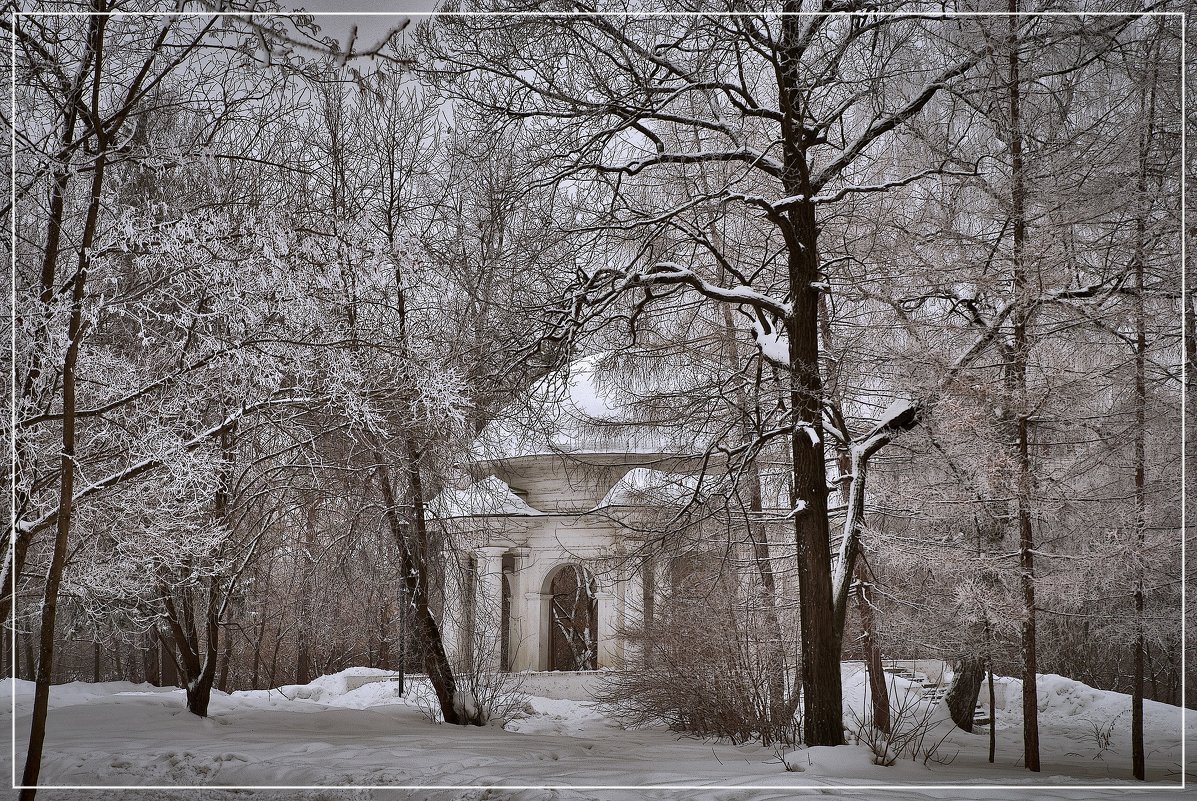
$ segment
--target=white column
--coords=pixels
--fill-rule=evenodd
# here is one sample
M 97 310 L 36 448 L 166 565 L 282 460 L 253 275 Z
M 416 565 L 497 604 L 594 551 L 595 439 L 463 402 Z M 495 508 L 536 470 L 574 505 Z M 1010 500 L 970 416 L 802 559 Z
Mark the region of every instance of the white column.
M 517 671 L 528 669 L 524 665 L 528 658 L 525 653 L 534 646 L 534 639 L 526 633 L 527 610 L 524 596 L 528 579 L 529 553 L 527 549 L 522 548 L 509 551 L 514 557 L 514 571 L 507 574 L 510 591 L 508 631 L 510 670 Z
M 479 667 L 488 671 L 497 671 L 500 666 L 501 645 L 500 636 L 502 584 L 502 556 L 507 548 L 496 546 L 479 548 L 476 554 L 478 569 L 478 584 L 475 614 L 475 652 Z
M 642 566 L 643 573 L 637 577 L 637 596 L 639 600 L 639 622 L 642 627 L 646 624 L 645 615 L 651 606 L 653 620 L 647 621 L 649 625 L 662 619 L 665 594 L 669 575 L 668 564 L 669 560 L 663 555 L 657 555 L 648 558 Z M 640 658 L 646 666 L 652 664 L 652 638 L 643 636 Z M 649 585 L 647 593 L 644 584 L 646 577 Z
M 596 593 L 597 607 L 597 668 L 617 667 L 616 635 L 616 595 L 608 588 L 601 589 Z
M 523 596 L 524 608 L 522 623 L 523 635 L 519 655 L 519 665 L 521 670 L 541 671 L 547 668 L 547 649 L 548 619 L 545 613 L 545 597 L 539 592 L 525 592 Z
M 624 577 L 616 579 L 615 588 L 615 622 L 618 632 L 625 631 L 630 623 L 628 610 L 627 595 L 629 581 Z M 610 667 L 623 669 L 626 665 L 625 641 L 621 633 L 616 633 L 614 640 L 614 660 Z
M 450 560 L 445 567 L 443 591 L 444 595 L 444 608 L 440 626 L 443 646 L 450 664 L 456 672 L 463 668 L 462 661 L 464 657 L 463 648 L 464 617 L 471 611 L 463 609 L 463 589 L 460 584 L 461 572 L 457 564 Z

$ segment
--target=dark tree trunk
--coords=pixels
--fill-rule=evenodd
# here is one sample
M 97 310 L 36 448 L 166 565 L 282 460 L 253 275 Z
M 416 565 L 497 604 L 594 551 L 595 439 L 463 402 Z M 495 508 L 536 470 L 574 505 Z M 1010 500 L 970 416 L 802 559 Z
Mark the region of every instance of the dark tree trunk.
M 146 646 L 142 653 L 142 664 L 145 682 L 160 687 L 160 677 L 158 661 L 158 652 L 159 648 L 157 632 L 157 628 L 151 628 L 146 636 Z
M 227 647 L 229 638 L 226 633 L 226 647 L 221 655 L 220 662 L 219 677 L 217 681 L 217 688 L 222 692 L 227 692 L 231 658 L 231 649 Z
M 301 619 L 298 624 L 298 637 L 295 679 L 295 684 L 307 684 L 311 679 L 311 659 L 305 630 L 306 622 Z
M 30 634 L 20 635 L 19 641 L 25 645 L 23 649 L 25 670 L 24 677 L 32 681 L 36 675 L 36 662 L 35 651 L 33 643 L 33 636 Z
M 381 454 L 377 456 L 379 465 L 378 475 L 386 509 L 385 514 L 400 553 L 408 599 L 412 606 L 411 624 L 421 645 L 425 671 L 436 694 L 445 723 L 461 725 L 483 725 L 484 721 L 477 716 L 467 717 L 457 703 L 458 688 L 444 648 L 440 630 L 428 602 L 428 538 L 423 516 L 422 498 L 413 514 L 410 541 L 397 509 L 395 495 Z M 412 499 L 422 497 L 418 464 L 413 463 L 409 468 L 409 481 L 414 482 L 411 492 Z M 408 453 L 409 458 L 415 458 L 416 454 Z
M 217 623 L 217 614 L 214 610 L 209 612 L 206 636 L 206 648 L 198 676 L 189 680 L 186 689 L 187 709 L 201 718 L 207 716 L 217 665 L 219 641 L 219 627 Z M 214 585 L 218 583 L 217 578 L 210 579 Z M 209 594 L 216 595 L 214 588 Z M 215 599 L 211 598 L 210 603 L 215 604 Z
M 278 666 L 278 661 L 281 649 L 283 635 L 281 628 L 276 635 L 269 672 L 269 686 L 272 687 L 276 686 L 276 682 Z
M 1032 483 L 1029 447 L 1029 406 L 1027 397 L 1026 376 L 1029 351 L 1027 293 L 1028 278 L 1024 261 L 1026 225 L 1021 103 L 1020 58 L 1018 50 L 1018 0 L 1010 0 L 1008 69 L 1009 137 L 1011 160 L 1011 213 L 1013 236 L 1012 262 L 1013 272 L 1012 280 L 1015 306 L 1011 371 L 1016 394 L 1018 479 L 1017 496 L 1017 513 L 1019 532 L 1020 577 L 1024 603 L 1024 616 L 1022 625 L 1024 766 L 1037 773 L 1040 769 L 1037 692 L 1036 591 L 1034 560 L 1034 543 L 1030 508 Z
M 970 654 L 960 659 L 955 666 L 955 677 L 945 699 L 953 722 L 964 731 L 973 731 L 975 709 L 986 671 L 984 659 L 979 655 Z
M 188 711 L 200 717 L 207 717 L 215 673 L 215 659 L 205 661 L 198 677 L 188 682 L 185 688 L 186 696 L 186 703 Z
M 58 514 L 51 556 L 44 587 L 41 613 L 39 646 L 34 699 L 26 757 L 21 782 L 20 801 L 34 801 L 39 776 L 48 714 L 48 705 L 55 653 L 55 630 L 58 595 L 66 561 L 72 517 L 75 470 L 76 386 L 76 366 L 84 332 L 83 309 L 90 262 L 90 250 L 95 237 L 106 165 L 105 152 L 107 142 L 103 131 L 96 131 L 96 149 L 89 200 L 80 243 L 78 265 L 71 282 L 71 303 L 61 381 L 62 421 Z M 98 82 L 101 71 L 104 30 L 107 16 L 98 14 L 91 17 L 89 32 L 89 51 L 93 56 L 94 69 L 93 80 Z
M 472 712 L 459 702 L 459 690 L 444 648 L 441 632 L 429 603 L 429 589 L 433 555 L 426 521 L 422 466 L 422 450 L 413 435 L 408 435 L 404 441 L 408 520 L 401 519 L 386 460 L 380 452 L 376 452 L 377 473 L 385 505 L 385 516 L 400 554 L 407 598 L 411 606 L 411 624 L 421 645 L 425 670 L 437 696 L 445 723 L 463 725 L 484 725 L 483 712 L 474 703 Z M 406 324 L 406 299 L 401 265 L 396 262 L 394 275 L 398 316 L 399 342 L 403 356 L 407 356 L 409 340 Z
M 262 642 L 265 632 L 265 623 L 263 622 L 256 632 L 250 682 L 250 689 L 259 689 Z
M 1147 356 L 1145 293 L 1145 269 L 1147 240 L 1148 184 L 1155 106 L 1155 69 L 1150 92 L 1140 94 L 1140 118 L 1144 121 L 1139 138 L 1137 190 L 1140 206 L 1136 217 L 1136 239 L 1134 257 L 1135 295 L 1135 423 L 1136 429 L 1134 441 L 1135 483 L 1134 500 L 1136 545 L 1140 555 L 1145 551 L 1146 511 L 1146 450 L 1147 402 L 1146 366 Z M 1132 774 L 1138 780 L 1146 779 L 1143 715 L 1146 643 L 1144 626 L 1145 586 L 1142 562 L 1138 563 L 1134 595 L 1135 619 L 1134 668 L 1132 695 Z
M 784 214 L 788 275 L 792 308 L 785 325 L 789 341 L 791 450 L 795 500 L 805 504 L 804 510 L 794 516 L 798 568 L 804 741 L 809 745 L 843 745 L 842 690 L 840 667 L 841 644 L 833 612 L 825 459 L 822 430 L 822 384 L 819 360 L 818 323 L 819 274 L 818 229 L 806 150 L 813 144 L 807 125 L 801 69 L 802 17 L 786 16 L 782 21 L 783 36 L 779 62 L 779 104 L 782 115 L 783 186 L 788 196 L 806 198 Z M 801 11 L 801 3 L 787 0 L 785 11 Z
M 157 660 L 159 668 L 158 686 L 179 686 L 177 666 L 174 648 L 170 641 L 159 636 L 158 647 L 158 656 Z
M 854 570 L 858 587 L 857 596 L 858 607 L 863 631 L 862 650 L 869 681 L 873 726 L 880 731 L 887 734 L 891 732 L 890 702 L 886 680 L 887 676 L 883 668 L 881 651 L 876 642 L 876 630 L 872 602 L 868 594 L 870 585 L 864 565 L 858 561 Z
M 990 660 L 987 671 L 987 678 L 989 702 L 989 744 L 988 759 L 989 763 L 995 763 L 996 743 L 996 700 L 993 676 L 993 671 L 992 660 Z
M 220 621 L 226 601 L 233 590 L 233 583 L 226 584 L 218 574 L 207 577 L 206 591 L 202 597 L 203 625 L 202 637 L 197 625 L 196 602 L 192 589 L 184 588 L 177 604 L 171 592 L 164 590 L 165 618 L 169 626 L 173 645 L 184 673 L 187 710 L 198 716 L 206 718 L 216 673 L 220 644 Z M 221 469 L 213 506 L 216 519 L 227 519 L 236 441 L 235 427 L 220 432 Z M 219 550 L 212 556 L 219 557 Z

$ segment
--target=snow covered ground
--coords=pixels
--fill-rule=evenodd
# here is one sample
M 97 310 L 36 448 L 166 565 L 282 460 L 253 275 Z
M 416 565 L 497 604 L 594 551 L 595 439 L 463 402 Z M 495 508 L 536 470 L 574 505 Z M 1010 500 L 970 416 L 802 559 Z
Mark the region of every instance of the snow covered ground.
M 1135 788 L 1135 799 L 1178 798 L 1181 758 L 1179 709 L 1149 702 L 1145 710 L 1150 788 L 1129 780 L 1129 698 L 1054 676 L 1043 676 L 1040 693 L 1043 774 L 1035 777 L 1020 769 L 1021 743 L 1017 680 L 1009 679 L 1008 703 L 999 709 L 997 765 L 987 763 L 988 737 L 939 726 L 926 742 L 942 740 L 936 761 L 901 759 L 891 768 L 874 765 L 872 752 L 863 746 L 803 749 L 783 754 L 773 749 L 680 738 L 664 728 L 629 731 L 584 702 L 531 697 L 519 718 L 480 729 L 431 723 L 416 700 L 397 697 L 394 683 L 378 682 L 355 686 L 371 670 L 357 669 L 298 686 L 214 695 L 210 718 L 201 720 L 185 712 L 182 691 L 120 682 L 64 685 L 53 688 L 42 785 L 129 785 L 160 788 L 41 791 L 38 798 L 192 799 L 199 801 L 240 798 L 371 801 L 398 798 L 475 799 L 658 798 L 776 799 L 823 792 L 859 799 L 1114 799 Z M 17 768 L 22 765 L 33 685 L 16 682 Z M 373 787 L 354 790 L 295 789 L 252 792 L 168 789 L 186 785 Z M 864 678 L 848 672 L 844 684 L 849 704 L 859 711 Z M 455 789 L 442 786 L 571 786 L 585 789 Z M 736 788 L 684 792 L 661 785 L 728 785 Z M 405 785 L 441 785 L 439 789 L 411 790 L 388 789 Z M 594 786 L 647 786 L 644 790 L 602 790 Z M 867 788 L 862 785 L 914 785 L 910 790 Z M 14 684 L 6 679 L 0 688 L 7 698 Z M 937 786 L 972 785 L 970 791 Z

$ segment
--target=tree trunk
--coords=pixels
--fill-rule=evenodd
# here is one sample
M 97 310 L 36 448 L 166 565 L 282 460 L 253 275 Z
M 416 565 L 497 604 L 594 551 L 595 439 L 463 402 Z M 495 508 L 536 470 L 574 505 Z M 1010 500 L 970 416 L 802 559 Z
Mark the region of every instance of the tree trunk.
M 1138 555 L 1134 592 L 1135 620 L 1134 670 L 1132 694 L 1132 771 L 1135 779 L 1146 779 L 1143 721 L 1143 705 L 1145 690 L 1145 660 L 1146 644 L 1144 622 L 1145 596 L 1144 565 L 1146 518 L 1146 436 L 1147 414 L 1146 371 L 1147 354 L 1145 294 L 1145 268 L 1147 240 L 1148 186 L 1151 147 L 1154 136 L 1155 92 L 1155 70 L 1153 70 L 1150 93 L 1140 92 L 1140 118 L 1143 122 L 1139 138 L 1137 189 L 1139 206 L 1136 218 L 1136 237 L 1134 257 L 1135 294 L 1134 307 L 1136 335 L 1134 353 L 1135 375 L 1135 430 L 1134 447 L 1135 479 L 1134 501 L 1135 519 L 1135 537 Z
M 891 725 L 887 678 L 883 668 L 881 652 L 876 640 L 876 624 L 873 605 L 869 593 L 870 584 L 867 570 L 858 553 L 860 549 L 857 539 L 857 530 L 863 525 L 864 509 L 864 491 L 867 459 L 862 455 L 854 461 L 847 448 L 841 448 L 836 456 L 841 500 L 845 505 L 846 520 L 844 533 L 845 545 L 841 559 L 852 562 L 851 574 L 856 590 L 856 602 L 863 632 L 862 655 L 869 681 L 873 726 L 884 733 L 890 733 Z M 837 630 L 841 639 L 846 625 L 847 590 L 848 584 L 846 580 L 839 585 L 833 584 L 835 595 L 833 599 Z M 830 326 L 825 307 L 821 302 L 820 308 L 825 348 L 830 340 Z M 848 569 L 846 564 L 838 568 L 844 571 Z
M 187 710 L 198 716 L 206 718 L 217 667 L 220 642 L 220 622 L 227 600 L 234 589 L 232 582 L 226 585 L 218 574 L 207 577 L 206 596 L 203 601 L 203 637 L 196 625 L 195 599 L 190 588 L 184 588 L 178 604 L 174 602 L 172 595 L 163 588 L 163 594 L 167 623 L 184 672 Z M 229 428 L 220 433 L 221 468 L 213 505 L 213 517 L 227 522 L 236 440 L 236 428 Z M 216 559 L 220 557 L 219 549 L 211 555 Z
M 157 686 L 159 681 L 159 671 L 157 661 L 158 652 L 157 633 L 156 628 L 152 628 L 146 635 L 147 645 L 141 652 L 144 682 Z
M 1008 21 L 1009 39 L 1008 67 L 1009 145 L 1011 156 L 1011 212 L 1013 235 L 1013 290 L 1016 309 L 1013 315 L 1013 339 L 1011 369 L 1016 398 L 1018 479 L 1017 496 L 1017 513 L 1019 533 L 1020 578 L 1023 592 L 1024 616 L 1022 627 L 1024 746 L 1024 764 L 1027 770 L 1040 771 L 1037 693 L 1036 611 L 1036 594 L 1033 535 L 1030 509 L 1032 482 L 1029 448 L 1029 406 L 1027 396 L 1026 376 L 1029 351 L 1026 266 L 1024 262 L 1026 225 L 1023 150 L 1021 119 L 1020 57 L 1018 50 L 1018 0 L 1010 0 Z
M 226 635 L 226 646 L 221 655 L 220 661 L 219 676 L 217 683 L 217 688 L 222 692 L 228 692 L 228 683 L 231 659 L 231 650 L 228 646 L 230 638 Z
M 996 700 L 993 676 L 993 670 L 992 661 L 990 658 L 987 670 L 987 678 L 990 714 L 989 729 L 989 746 L 988 759 L 989 763 L 995 763 L 996 741 Z
M 53 302 L 58 289 L 58 265 L 69 183 L 76 170 L 68 162 L 55 165 L 50 191 L 45 244 L 40 272 L 39 300 L 43 326 L 48 334 L 51 324 Z M 75 129 L 81 111 L 85 113 L 84 90 L 102 41 L 102 31 L 97 37 L 97 24 L 102 30 L 103 22 L 92 24 L 89 34 L 88 47 L 79 62 L 76 74 L 66 94 L 59 140 L 64 151 L 68 151 L 76 136 Z M 13 590 L 22 573 L 27 551 L 33 537 L 33 531 L 17 529 L 9 532 L 13 548 L 11 562 L 6 561 L 0 597 L 0 621 L 7 622 L 12 611 L 10 606 Z M 24 475 L 34 455 L 15 429 L 13 434 L 13 513 L 18 521 L 28 506 L 29 494 Z M 31 359 L 21 385 L 19 399 L 14 399 L 19 419 L 26 406 L 38 403 L 38 380 L 45 365 L 41 355 L 42 347 L 34 346 L 31 350 Z M 18 319 L 14 324 L 14 330 L 25 330 Z M 102 165 L 97 163 L 98 170 L 102 172 Z M 16 306 L 11 311 L 17 313 Z
M 24 643 L 24 652 L 25 676 L 30 680 L 36 679 L 36 659 L 33 642 L 34 637 L 30 634 L 25 634 L 20 637 L 20 641 Z
M 171 642 L 159 634 L 158 645 L 158 656 L 157 660 L 159 669 L 158 686 L 179 686 L 177 664 L 175 650 Z
M 256 631 L 254 649 L 249 689 L 259 689 L 262 644 L 265 632 L 265 622 L 263 621 L 259 627 L 255 627 Z
M 39 776 L 48 714 L 48 703 L 55 652 L 55 631 L 58 594 L 65 566 L 72 518 L 75 469 L 76 387 L 76 366 L 84 332 L 83 311 L 91 248 L 96 233 L 106 162 L 106 137 L 102 131 L 96 131 L 96 150 L 89 201 L 82 231 L 77 269 L 71 281 L 71 302 L 61 384 L 62 406 L 62 425 L 58 511 L 54 542 L 43 593 L 39 648 L 34 700 L 26 758 L 21 783 L 20 801 L 34 801 Z M 108 17 L 97 13 L 91 17 L 89 32 L 89 49 L 94 58 L 93 80 L 98 83 L 101 70 L 104 28 Z
M 269 672 L 269 686 L 272 687 L 276 686 L 276 682 L 279 656 L 281 649 L 283 636 L 281 627 L 276 635 Z
M 445 723 L 461 725 L 484 725 L 478 714 L 470 716 L 465 706 L 457 703 L 458 688 L 444 648 L 440 630 L 428 602 L 428 566 L 427 531 L 424 523 L 422 499 L 413 514 L 411 542 L 404 530 L 403 522 L 399 517 L 394 493 L 382 454 L 377 454 L 378 469 L 377 473 L 384 500 L 386 518 L 401 555 L 401 564 L 408 597 L 412 606 L 412 624 L 422 647 L 425 670 L 436 694 Z M 422 489 L 417 479 L 416 486 L 411 488 L 411 498 L 417 498 Z M 409 466 L 409 479 L 420 470 L 417 464 Z
M 459 690 L 445 651 L 440 630 L 429 604 L 429 582 L 432 556 L 426 521 L 421 460 L 422 452 L 413 435 L 408 435 L 403 441 L 407 478 L 407 506 L 409 517 L 406 528 L 400 518 L 386 460 L 380 452 L 376 452 L 377 472 L 385 504 L 385 515 L 400 554 L 408 598 L 412 606 L 412 624 L 421 643 L 425 670 L 437 696 L 445 723 L 464 725 L 484 725 L 483 712 L 476 703 L 464 704 L 459 696 Z M 408 358 L 408 343 L 406 297 L 401 265 L 396 261 L 394 272 L 400 348 L 404 358 Z
M 807 745 L 843 745 L 842 690 L 840 667 L 841 644 L 833 613 L 825 459 L 822 429 L 822 385 L 819 360 L 817 285 L 820 273 L 817 224 L 807 154 L 812 142 L 806 126 L 801 58 L 802 17 L 788 15 L 783 18 L 779 71 L 779 104 L 782 114 L 783 187 L 788 196 L 804 199 L 785 213 L 788 278 L 792 308 L 785 325 L 789 341 L 791 450 L 795 500 L 805 504 L 805 509 L 793 517 L 798 566 L 804 738 Z M 786 0 L 785 11 L 801 11 L 801 2 Z
M 185 688 L 186 696 L 186 704 L 188 711 L 200 717 L 207 717 L 215 673 L 216 659 L 206 659 L 198 676 L 194 679 L 188 681 Z
M 306 633 L 306 621 L 301 619 L 298 623 L 298 636 L 295 678 L 295 684 L 306 684 L 312 679 L 311 660 Z
M 986 671 L 984 658 L 977 654 L 970 654 L 961 658 L 955 666 L 955 676 L 945 699 L 953 722 L 961 729 L 968 732 L 973 731 L 974 717 L 977 702 Z
M 883 667 L 881 651 L 877 644 L 875 635 L 876 627 L 873 611 L 873 605 L 868 593 L 870 585 L 864 564 L 858 561 L 854 570 L 857 586 L 857 602 L 863 633 L 862 650 L 869 681 L 873 726 L 880 731 L 887 734 L 891 732 L 890 702 L 886 677 Z

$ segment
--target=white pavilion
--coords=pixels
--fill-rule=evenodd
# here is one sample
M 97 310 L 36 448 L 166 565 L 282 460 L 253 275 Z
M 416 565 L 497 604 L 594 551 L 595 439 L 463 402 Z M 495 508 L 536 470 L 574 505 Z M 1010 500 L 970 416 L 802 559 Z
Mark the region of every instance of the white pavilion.
M 682 507 L 698 493 L 702 438 L 672 404 L 685 404 L 686 388 L 709 378 L 683 366 L 653 377 L 651 394 L 629 391 L 630 384 L 612 379 L 603 354 L 584 358 L 533 385 L 526 398 L 484 429 L 472 449 L 461 487 L 444 490 L 428 507 L 455 542 L 452 552 L 465 555 L 447 571 L 443 630 L 446 651 L 458 668 L 473 661 L 485 668 L 514 671 L 585 670 L 623 667 L 627 644 L 620 632 L 637 625 L 658 604 L 659 590 L 670 582 L 670 561 L 646 559 L 643 547 L 663 509 Z

